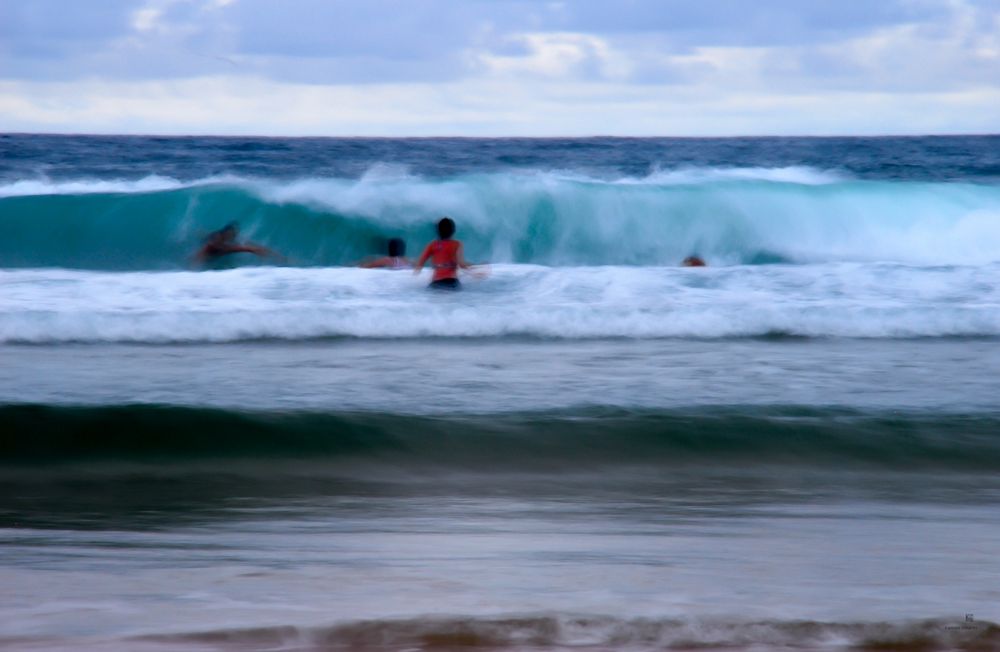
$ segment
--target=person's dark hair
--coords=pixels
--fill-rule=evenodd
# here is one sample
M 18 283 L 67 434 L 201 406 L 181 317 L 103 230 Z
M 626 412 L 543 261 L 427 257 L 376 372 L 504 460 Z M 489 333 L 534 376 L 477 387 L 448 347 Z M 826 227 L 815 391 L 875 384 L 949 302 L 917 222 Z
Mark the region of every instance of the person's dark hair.
M 405 256 L 406 246 L 405 241 L 399 238 L 393 238 L 388 241 L 388 256 L 393 257 L 398 257 Z
M 452 237 L 455 231 L 455 224 L 453 220 L 447 217 L 443 217 L 437 224 L 437 229 L 440 239 L 448 239 Z
M 210 232 L 206 238 L 206 240 L 215 240 L 235 238 L 238 233 L 238 222 L 230 222 L 218 230 Z

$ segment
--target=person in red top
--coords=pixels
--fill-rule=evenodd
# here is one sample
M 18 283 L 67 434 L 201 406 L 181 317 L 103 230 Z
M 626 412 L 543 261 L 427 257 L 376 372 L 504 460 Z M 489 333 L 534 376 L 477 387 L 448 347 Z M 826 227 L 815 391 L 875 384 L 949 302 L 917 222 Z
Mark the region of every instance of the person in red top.
M 455 231 L 455 224 L 452 219 L 445 217 L 438 221 L 437 228 L 439 238 L 429 243 L 420 257 L 415 264 L 414 273 L 418 275 L 426 262 L 430 259 L 434 271 L 430 287 L 436 289 L 447 289 L 456 290 L 460 288 L 458 273 L 459 268 L 469 269 L 473 266 L 464 259 L 461 241 L 451 239 Z

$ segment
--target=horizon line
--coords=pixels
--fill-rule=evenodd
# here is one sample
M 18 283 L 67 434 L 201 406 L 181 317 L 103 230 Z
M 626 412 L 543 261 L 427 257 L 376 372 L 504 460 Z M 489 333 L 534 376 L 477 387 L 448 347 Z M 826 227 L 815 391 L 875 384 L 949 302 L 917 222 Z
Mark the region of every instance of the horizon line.
M 654 139 L 737 139 L 804 138 L 825 139 L 848 138 L 938 138 L 961 137 L 1000 137 L 1000 132 L 920 133 L 844 134 L 741 134 L 719 135 L 627 135 L 604 134 L 539 136 L 535 135 L 393 135 L 284 135 L 266 134 L 154 133 L 89 132 L 0 131 L 0 137 L 11 136 L 101 137 L 180 138 L 250 138 L 303 139 L 412 140 L 459 140 L 543 140 L 574 139 L 631 139 L 635 140 Z

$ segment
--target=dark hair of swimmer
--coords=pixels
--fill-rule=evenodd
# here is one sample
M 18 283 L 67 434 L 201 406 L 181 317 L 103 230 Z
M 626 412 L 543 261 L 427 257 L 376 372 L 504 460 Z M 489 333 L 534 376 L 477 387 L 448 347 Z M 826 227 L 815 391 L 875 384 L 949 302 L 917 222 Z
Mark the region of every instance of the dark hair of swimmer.
M 212 232 L 207 236 L 206 240 L 219 240 L 226 241 L 234 239 L 238 233 L 238 224 L 235 222 L 231 222 L 217 230 Z
M 437 223 L 437 231 L 440 239 L 445 240 L 449 239 L 455 234 L 455 224 L 452 219 L 445 217 Z
M 388 241 L 388 256 L 393 257 L 400 257 L 405 256 L 406 246 L 405 241 L 399 238 L 393 238 Z
M 682 262 L 682 266 L 689 267 L 702 267 L 707 266 L 705 262 L 700 256 L 696 255 L 692 255 L 685 258 Z

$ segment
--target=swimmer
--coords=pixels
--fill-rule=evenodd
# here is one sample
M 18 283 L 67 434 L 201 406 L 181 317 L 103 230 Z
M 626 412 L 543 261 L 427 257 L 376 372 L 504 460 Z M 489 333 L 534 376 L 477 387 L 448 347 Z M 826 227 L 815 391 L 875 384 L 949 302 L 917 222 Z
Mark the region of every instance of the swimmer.
M 200 250 L 194 256 L 195 262 L 202 263 L 212 261 L 227 255 L 238 253 L 251 253 L 261 257 L 273 257 L 283 260 L 281 255 L 263 246 L 250 242 L 238 243 L 236 239 L 239 233 L 237 224 L 232 222 L 220 229 L 209 234 Z
M 681 265 L 685 267 L 703 267 L 707 266 L 704 260 L 700 257 L 696 255 L 692 255 L 687 257 L 682 261 Z
M 373 268 L 402 269 L 410 267 L 412 263 L 405 255 L 406 246 L 404 241 L 399 238 L 393 238 L 388 241 L 388 255 L 377 259 L 361 263 L 358 267 L 367 268 Z
M 437 223 L 438 238 L 427 245 L 424 251 L 414 266 L 414 274 L 419 274 L 426 262 L 430 259 L 434 272 L 429 288 L 456 290 L 460 288 L 458 269 L 472 269 L 472 265 L 464 259 L 462 242 L 452 239 L 455 229 L 455 222 L 448 217 L 444 217 Z

